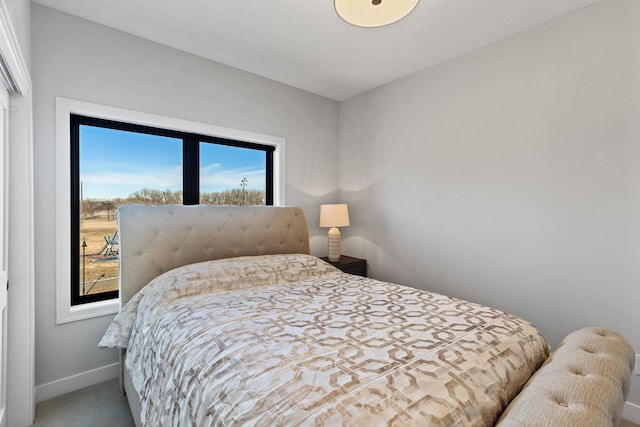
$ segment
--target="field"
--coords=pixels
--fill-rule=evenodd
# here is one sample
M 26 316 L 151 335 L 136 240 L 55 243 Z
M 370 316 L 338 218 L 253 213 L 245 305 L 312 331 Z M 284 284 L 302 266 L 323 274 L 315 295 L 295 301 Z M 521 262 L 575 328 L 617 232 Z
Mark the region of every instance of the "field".
M 112 212 L 108 216 L 106 211 L 95 214 L 92 218 L 82 218 L 80 229 L 80 295 L 90 294 L 118 289 L 118 271 L 119 263 L 117 255 L 118 245 L 112 246 L 113 253 L 108 253 L 105 238 L 116 234 L 117 224 Z M 84 250 L 85 256 L 83 261 L 83 241 L 87 241 Z

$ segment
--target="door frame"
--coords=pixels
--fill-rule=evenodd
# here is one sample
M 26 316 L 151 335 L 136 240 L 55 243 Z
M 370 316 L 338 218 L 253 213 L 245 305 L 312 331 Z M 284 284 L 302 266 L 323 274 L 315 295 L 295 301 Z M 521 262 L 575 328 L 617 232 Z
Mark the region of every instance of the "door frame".
M 0 150 L 0 427 L 6 427 L 8 423 L 8 400 L 7 396 L 8 384 L 7 344 L 8 340 L 7 289 L 8 278 L 7 274 L 8 264 L 8 221 L 7 214 L 8 206 L 7 202 L 8 182 L 7 163 L 9 134 L 9 96 L 4 86 L 0 86 L 0 118 L 2 125 L 0 129 L 0 138 L 2 142 Z
M 5 160 L 7 178 L 5 201 L 8 241 L 8 263 L 7 268 L 11 285 L 8 292 L 7 359 L 8 366 L 7 385 L 7 424 L 11 426 L 28 426 L 33 423 L 35 412 L 35 309 L 34 290 L 35 286 L 34 247 L 34 214 L 33 191 L 32 85 L 26 63 L 5 0 L 0 0 L 0 46 L 1 62 L 0 85 L 4 85 L 9 93 L 9 145 Z M 29 25 L 28 6 L 26 6 L 27 17 L 17 23 L 24 25 Z

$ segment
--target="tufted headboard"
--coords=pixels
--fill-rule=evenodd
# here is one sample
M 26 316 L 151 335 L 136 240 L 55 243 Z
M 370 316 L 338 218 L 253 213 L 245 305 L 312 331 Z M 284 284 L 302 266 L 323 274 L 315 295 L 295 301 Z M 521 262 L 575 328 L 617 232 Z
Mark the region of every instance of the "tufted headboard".
M 292 253 L 309 253 L 309 238 L 306 220 L 302 209 L 298 207 L 248 206 L 166 205 L 157 206 L 137 205 L 123 205 L 118 210 L 118 231 L 120 242 L 120 300 L 122 306 L 153 278 L 176 267 L 203 261 L 241 256 Z

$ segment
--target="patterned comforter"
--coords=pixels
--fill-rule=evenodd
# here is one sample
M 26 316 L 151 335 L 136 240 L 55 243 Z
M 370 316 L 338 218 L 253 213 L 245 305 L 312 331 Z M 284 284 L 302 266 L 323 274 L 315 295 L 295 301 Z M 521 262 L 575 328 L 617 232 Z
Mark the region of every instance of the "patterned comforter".
M 154 279 L 119 312 L 100 343 L 101 347 L 127 348 L 126 366 L 142 403 L 141 419 L 144 426 L 236 426 L 342 425 L 365 426 L 394 425 L 492 426 L 503 410 L 549 353 L 545 341 L 531 323 L 491 308 L 416 289 L 345 274 L 317 258 L 305 255 L 274 255 L 217 260 L 180 267 Z

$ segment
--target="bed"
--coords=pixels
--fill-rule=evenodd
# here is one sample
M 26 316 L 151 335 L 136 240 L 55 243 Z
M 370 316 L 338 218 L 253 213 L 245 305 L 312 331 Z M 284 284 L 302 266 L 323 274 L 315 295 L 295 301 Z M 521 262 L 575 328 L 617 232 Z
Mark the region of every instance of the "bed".
M 528 321 L 492 308 L 430 292 L 343 273 L 309 253 L 309 236 L 303 210 L 297 207 L 129 206 L 119 207 L 121 309 L 98 345 L 122 349 L 122 382 L 137 426 L 278 425 L 390 425 L 481 426 L 618 425 L 628 390 L 635 352 L 621 335 L 603 328 L 586 328 L 570 334 L 552 353 L 538 330 Z

